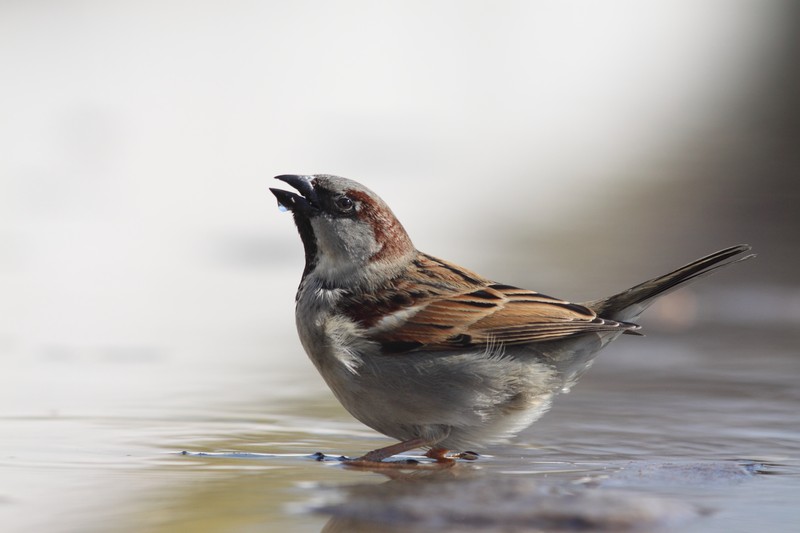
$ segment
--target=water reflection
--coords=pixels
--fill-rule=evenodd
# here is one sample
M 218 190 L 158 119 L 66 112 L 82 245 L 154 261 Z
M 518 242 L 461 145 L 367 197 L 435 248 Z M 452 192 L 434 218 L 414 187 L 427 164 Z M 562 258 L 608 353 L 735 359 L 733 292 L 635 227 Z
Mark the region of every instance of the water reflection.
M 380 485 L 356 485 L 343 487 L 343 503 L 323 507 L 320 511 L 334 515 L 323 530 L 327 532 L 352 531 L 374 531 L 379 527 L 391 531 L 465 528 L 485 530 L 520 531 L 534 529 L 541 531 L 558 531 L 578 529 L 614 530 L 645 529 L 680 525 L 704 512 L 700 507 L 689 503 L 639 494 L 633 491 L 599 489 L 595 477 L 588 472 L 578 480 L 564 476 L 505 476 L 473 467 L 458 465 L 450 470 L 423 475 L 417 472 L 405 475 L 391 475 L 392 480 Z

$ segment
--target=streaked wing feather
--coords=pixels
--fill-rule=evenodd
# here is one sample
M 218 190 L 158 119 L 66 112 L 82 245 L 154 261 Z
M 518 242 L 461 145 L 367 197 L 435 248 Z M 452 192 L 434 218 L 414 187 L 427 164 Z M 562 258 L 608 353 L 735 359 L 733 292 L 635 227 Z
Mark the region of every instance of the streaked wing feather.
M 396 353 L 421 348 L 428 350 L 451 350 L 459 347 L 504 344 L 523 344 L 557 339 L 581 333 L 609 331 L 631 331 L 639 328 L 634 325 L 600 318 L 589 308 L 516 287 L 494 283 L 452 264 L 422 254 L 405 278 L 407 285 L 419 287 L 418 281 L 426 281 L 426 286 L 437 288 L 425 293 L 417 293 L 415 298 L 401 298 L 407 305 L 381 309 L 384 314 L 405 313 L 405 321 L 390 321 L 397 327 L 369 329 L 370 321 L 363 320 L 369 336 L 384 345 L 389 352 Z M 358 309 L 362 316 L 368 315 L 370 311 L 362 307 Z M 395 289 L 407 296 L 408 292 L 401 286 Z M 415 312 L 407 313 L 413 307 Z

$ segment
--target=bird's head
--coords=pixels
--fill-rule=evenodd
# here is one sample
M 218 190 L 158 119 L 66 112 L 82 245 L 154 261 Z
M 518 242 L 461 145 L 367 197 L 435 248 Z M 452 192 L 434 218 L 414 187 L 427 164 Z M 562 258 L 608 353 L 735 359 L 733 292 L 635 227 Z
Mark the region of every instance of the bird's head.
M 275 178 L 295 188 L 299 194 L 275 188 L 270 189 L 277 199 L 279 206 L 292 212 L 305 249 L 306 263 L 303 277 L 314 275 L 325 286 L 343 288 L 373 287 L 394 276 L 410 262 L 417 252 L 405 230 L 386 203 L 372 191 L 357 182 L 341 177 L 321 174 L 317 175 L 282 175 Z

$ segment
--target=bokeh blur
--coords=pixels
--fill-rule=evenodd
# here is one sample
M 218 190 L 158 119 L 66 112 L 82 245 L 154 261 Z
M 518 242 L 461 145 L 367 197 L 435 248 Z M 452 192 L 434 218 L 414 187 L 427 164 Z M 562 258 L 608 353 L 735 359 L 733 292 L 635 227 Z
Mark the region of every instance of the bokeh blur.
M 490 277 L 574 300 L 589 300 L 612 293 L 730 244 L 749 242 L 760 256 L 655 309 L 645 324 L 653 330 L 691 328 L 691 309 L 702 319 L 760 328 L 767 348 L 772 328 L 796 329 L 800 323 L 800 8 L 791 0 L 567 1 L 297 1 L 11 1 L 0 5 L 0 422 L 64 416 L 107 421 L 121 411 L 154 414 L 160 405 L 209 405 L 227 398 L 261 400 L 265 386 L 291 394 L 325 390 L 296 343 L 292 297 L 302 269 L 302 250 L 289 214 L 280 213 L 268 189 L 275 174 L 330 173 L 357 179 L 379 193 L 393 208 L 420 249 L 470 267 Z M 52 464 L 72 461 L 69 450 L 88 443 L 53 450 L 20 438 L 18 448 L 35 449 Z M 269 380 L 291 370 L 310 376 L 303 385 Z M 0 499 L 39 493 L 6 488 Z M 64 497 L 61 489 L 42 493 L 52 500 Z
M 795 281 L 798 222 L 798 101 L 797 10 L 793 3 L 740 1 L 629 3 L 500 2 L 320 3 L 9 2 L 2 5 L 1 191 L 3 299 L 3 350 L 29 354 L 54 346 L 161 345 L 165 339 L 194 343 L 196 330 L 214 334 L 223 342 L 243 338 L 267 340 L 262 316 L 271 307 L 289 329 L 286 303 L 300 270 L 301 253 L 288 217 L 280 217 L 267 190 L 272 174 L 332 172 L 365 182 L 389 200 L 422 250 L 464 262 L 495 277 L 563 289 L 577 282 L 572 299 L 595 297 L 632 281 L 613 272 L 646 276 L 727 244 L 751 240 L 764 257 L 746 276 Z

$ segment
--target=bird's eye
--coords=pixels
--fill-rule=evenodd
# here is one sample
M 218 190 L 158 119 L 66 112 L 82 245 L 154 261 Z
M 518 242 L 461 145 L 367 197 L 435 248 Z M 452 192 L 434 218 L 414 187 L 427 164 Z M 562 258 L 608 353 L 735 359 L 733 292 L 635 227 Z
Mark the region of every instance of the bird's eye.
M 344 213 L 350 212 L 354 210 L 355 205 L 354 201 L 350 198 L 346 196 L 341 196 L 335 199 L 335 204 L 336 208 L 340 211 Z

